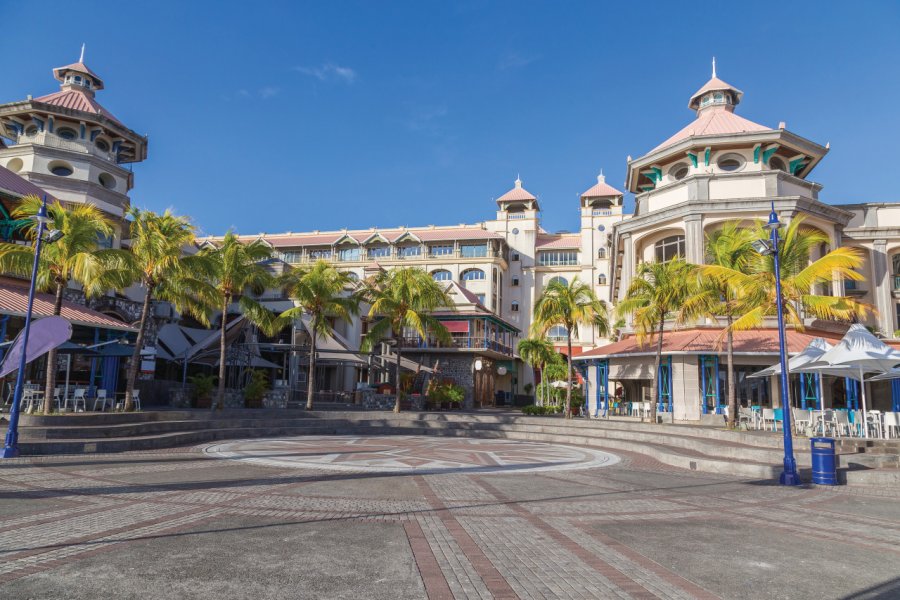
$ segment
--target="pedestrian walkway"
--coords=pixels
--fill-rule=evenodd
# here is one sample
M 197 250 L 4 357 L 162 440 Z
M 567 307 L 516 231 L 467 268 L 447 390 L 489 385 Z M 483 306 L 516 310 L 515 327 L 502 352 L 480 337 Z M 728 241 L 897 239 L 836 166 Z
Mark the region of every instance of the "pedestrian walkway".
M 407 436 L 394 445 L 385 437 L 347 436 L 320 451 L 291 439 L 266 441 L 270 456 L 298 458 L 296 464 L 264 465 L 241 456 L 259 457 L 260 447 L 232 447 L 233 456 L 224 459 L 206 451 L 219 443 L 147 452 L 23 458 L 4 462 L 0 480 L 0 597 L 53 599 L 140 598 L 174 599 L 363 598 L 399 600 L 426 598 L 838 598 L 876 587 L 889 596 L 900 592 L 895 570 L 900 557 L 900 503 L 897 495 L 885 498 L 858 488 L 783 488 L 769 482 L 679 470 L 637 453 L 616 451 L 617 462 L 556 471 L 480 470 L 499 454 L 505 466 L 534 465 L 538 443 L 494 442 Z M 380 460 L 453 463 L 446 471 L 377 469 Z M 588 460 L 556 446 L 546 448 L 561 460 Z M 364 468 L 334 470 L 328 463 L 345 465 L 362 460 Z M 329 457 L 323 464 L 309 465 L 318 457 Z

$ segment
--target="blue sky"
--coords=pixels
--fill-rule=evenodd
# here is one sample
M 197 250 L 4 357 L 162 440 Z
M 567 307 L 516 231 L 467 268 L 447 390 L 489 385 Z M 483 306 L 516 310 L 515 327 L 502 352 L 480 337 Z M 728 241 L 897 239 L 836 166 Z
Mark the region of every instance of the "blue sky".
M 0 42 L 4 102 L 55 91 L 50 68 L 75 61 L 82 41 L 87 43 L 86 63 L 106 80 L 98 100 L 134 130 L 150 135 L 149 159 L 136 167 L 135 204 L 154 209 L 169 207 L 193 216 L 203 232 L 221 233 L 232 226 L 242 233 L 474 222 L 494 216 L 494 199 L 511 187 L 517 173 L 540 199 L 547 230 L 577 229 L 577 195 L 592 185 L 601 167 L 610 183 L 621 188 L 627 155 L 639 156 L 692 120 L 686 101 L 710 76 L 710 58 L 718 57 L 718 76 L 746 92 L 738 113 L 770 127 L 786 120 L 788 129 L 833 148 L 811 178 L 825 185 L 823 200 L 832 203 L 899 200 L 892 169 L 900 123 L 896 105 L 900 90 L 900 2 L 708 4 L 701 8 L 678 3 L 392 2 L 42 2 L 39 9 L 29 3 L 0 0 L 0 14 L 7 26 Z

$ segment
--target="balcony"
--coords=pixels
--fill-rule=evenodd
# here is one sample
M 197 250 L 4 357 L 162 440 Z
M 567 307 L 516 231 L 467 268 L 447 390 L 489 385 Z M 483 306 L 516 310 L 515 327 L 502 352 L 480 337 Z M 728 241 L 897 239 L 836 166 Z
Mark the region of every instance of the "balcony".
M 486 248 L 478 251 L 455 249 L 450 253 L 433 254 L 427 251 L 416 254 L 401 254 L 394 251 L 386 255 L 372 256 L 362 253 L 355 255 L 343 255 L 336 253 L 311 255 L 303 252 L 288 251 L 281 254 L 281 259 L 290 264 L 304 264 L 314 262 L 321 259 L 331 262 L 352 263 L 386 262 L 399 261 L 405 262 L 416 261 L 436 261 L 445 260 L 460 261 L 501 258 L 506 259 L 505 251 Z
M 92 143 L 86 140 L 79 139 L 67 140 L 46 131 L 40 131 L 31 135 L 22 134 L 18 138 L 17 144 L 32 144 L 55 148 L 86 154 L 90 154 L 101 158 L 110 162 L 116 162 L 115 156 L 109 152 L 105 152 L 99 149 Z
M 434 339 L 423 339 L 417 336 L 402 338 L 403 349 L 406 350 L 416 349 L 421 350 L 449 350 L 453 349 L 466 350 L 470 350 L 493 351 L 506 356 L 514 356 L 513 348 L 490 337 L 480 336 L 458 336 L 454 335 L 451 344 L 447 344 L 441 343 Z

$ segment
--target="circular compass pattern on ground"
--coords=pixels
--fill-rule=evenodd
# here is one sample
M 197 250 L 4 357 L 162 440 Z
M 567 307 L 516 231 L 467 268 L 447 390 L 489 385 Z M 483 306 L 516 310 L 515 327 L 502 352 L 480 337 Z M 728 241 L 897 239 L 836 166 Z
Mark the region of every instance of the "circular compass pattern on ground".
M 211 456 L 273 467 L 365 472 L 402 473 L 435 473 L 456 472 L 479 473 L 523 473 L 543 471 L 583 469 L 609 466 L 618 463 L 620 458 L 610 453 L 587 448 L 525 441 L 411 436 L 305 436 L 291 438 L 243 440 L 212 444 L 205 447 L 204 452 Z

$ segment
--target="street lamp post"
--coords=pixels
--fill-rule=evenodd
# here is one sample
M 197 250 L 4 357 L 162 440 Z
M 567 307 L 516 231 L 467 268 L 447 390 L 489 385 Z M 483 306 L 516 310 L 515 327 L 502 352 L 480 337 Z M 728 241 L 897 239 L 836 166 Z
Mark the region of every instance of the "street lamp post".
M 27 364 L 27 348 L 32 316 L 32 312 L 35 294 L 36 279 L 38 271 L 40 255 L 46 225 L 50 220 L 48 216 L 46 195 L 35 218 L 38 224 L 35 242 L 33 268 L 31 276 L 24 328 L 22 334 L 22 345 L 18 370 L 12 403 L 10 409 L 8 430 L 6 435 L 3 453 L 3 458 L 13 458 L 19 456 L 18 441 L 18 424 L 25 369 Z M 43 400 L 48 403 L 49 398 Z M 48 369 L 53 367 L 48 364 Z
M 791 486 L 800 485 L 800 481 L 793 452 L 792 427 L 792 411 L 789 394 L 789 374 L 787 366 L 787 357 L 780 266 L 779 229 L 780 225 L 773 201 L 768 223 L 766 227 L 770 232 L 770 240 L 760 240 L 754 244 L 757 250 L 773 256 L 775 276 L 777 316 L 779 339 L 779 350 L 781 373 L 781 400 L 783 417 L 784 463 L 784 469 L 780 477 L 780 484 Z

